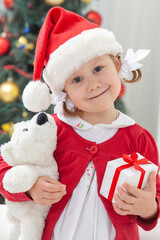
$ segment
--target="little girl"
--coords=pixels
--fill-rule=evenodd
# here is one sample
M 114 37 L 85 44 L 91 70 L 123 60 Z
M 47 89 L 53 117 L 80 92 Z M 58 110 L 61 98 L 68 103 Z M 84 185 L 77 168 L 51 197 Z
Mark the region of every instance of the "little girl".
M 22 201 L 33 200 L 40 204 L 53 204 L 47 218 L 42 240 L 123 240 L 139 240 L 138 225 L 147 231 L 155 227 L 159 216 L 160 189 L 159 178 L 153 171 L 150 175 L 147 186 L 143 191 L 126 183 L 119 187 L 114 197 L 115 203 L 110 202 L 100 194 L 100 190 L 107 162 L 121 157 L 123 153 L 130 154 L 134 152 L 138 152 L 158 166 L 158 152 L 154 139 L 148 131 L 138 125 L 128 116 L 115 109 L 114 102 L 118 96 L 121 88 L 120 78 L 127 78 L 130 72 L 134 73 L 131 82 L 137 81 L 141 78 L 140 65 L 137 61 L 145 57 L 149 52 L 141 49 L 134 54 L 133 50 L 129 49 L 126 58 L 122 59 L 123 48 L 116 40 L 113 33 L 94 24 L 74 13 L 57 6 L 51 9 L 47 15 L 38 37 L 36 50 L 34 72 L 34 82 L 29 83 L 26 87 L 23 94 L 23 101 L 25 106 L 32 111 L 41 111 L 47 109 L 51 102 L 50 90 L 52 94 L 52 103 L 56 105 L 54 117 L 58 128 L 58 137 L 57 148 L 54 155 L 58 165 L 60 179 L 57 181 L 48 177 L 40 177 L 30 190 L 26 193 L 11 194 L 5 191 L 2 186 L 3 176 L 9 168 L 1 158 L 0 169 L 1 193 L 8 199 L 12 201 Z M 43 75 L 46 83 L 39 82 L 45 64 Z M 124 187 L 128 192 L 124 191 Z

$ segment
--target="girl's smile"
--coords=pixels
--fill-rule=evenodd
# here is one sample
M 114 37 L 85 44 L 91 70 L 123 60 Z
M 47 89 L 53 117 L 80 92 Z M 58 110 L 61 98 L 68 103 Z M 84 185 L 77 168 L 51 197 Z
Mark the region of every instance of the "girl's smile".
M 102 95 L 106 93 L 109 88 L 107 88 L 107 89 L 101 92 L 101 93 L 90 98 L 88 99 L 91 100 L 97 98 Z

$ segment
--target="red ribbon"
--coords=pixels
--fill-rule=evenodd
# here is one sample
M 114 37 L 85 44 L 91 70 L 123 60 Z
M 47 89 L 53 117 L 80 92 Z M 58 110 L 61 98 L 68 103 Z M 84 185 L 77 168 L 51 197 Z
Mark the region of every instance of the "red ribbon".
M 109 199 L 112 203 L 113 196 L 115 191 L 119 176 L 122 170 L 129 168 L 133 166 L 134 166 L 135 169 L 140 171 L 141 173 L 140 179 L 139 181 L 138 188 L 141 188 L 145 174 L 145 170 L 138 165 L 148 164 L 152 164 L 145 158 L 141 158 L 143 159 L 138 160 L 138 156 L 134 151 L 130 156 L 126 154 L 123 154 L 122 157 L 125 162 L 129 164 L 127 164 L 123 165 L 117 168 L 113 177 L 112 183 L 110 189 L 108 196 L 108 201 Z
M 17 67 L 13 65 L 5 65 L 4 64 L 3 69 L 8 70 L 12 69 L 25 77 L 29 79 L 33 79 L 33 76 L 29 74 Z

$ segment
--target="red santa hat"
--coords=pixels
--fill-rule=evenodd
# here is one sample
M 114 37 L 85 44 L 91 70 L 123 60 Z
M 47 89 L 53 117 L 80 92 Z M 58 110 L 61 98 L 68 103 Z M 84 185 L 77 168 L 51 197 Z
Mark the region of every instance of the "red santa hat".
M 58 96 L 63 90 L 67 78 L 81 67 L 85 63 L 93 59 L 93 58 L 107 54 L 115 55 L 123 52 L 122 46 L 116 41 L 114 34 L 106 29 L 104 29 L 80 16 L 72 12 L 59 7 L 53 7 L 48 13 L 40 31 L 37 42 L 35 57 L 33 79 L 25 88 L 22 97 L 24 106 L 31 111 L 36 112 L 45 110 L 51 105 L 51 98 L 50 91 Z M 42 73 L 43 70 L 43 76 L 45 83 L 40 81 Z

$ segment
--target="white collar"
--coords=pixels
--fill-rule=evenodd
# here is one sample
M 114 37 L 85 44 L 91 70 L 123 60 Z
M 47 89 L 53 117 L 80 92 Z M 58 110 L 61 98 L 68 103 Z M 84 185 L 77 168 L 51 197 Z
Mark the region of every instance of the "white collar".
M 63 113 L 63 104 L 62 102 L 57 104 L 59 105 L 57 106 L 56 107 L 57 115 L 60 120 L 66 123 L 76 129 L 83 130 L 88 130 L 95 127 L 104 128 L 122 128 L 130 126 L 135 124 L 135 122 L 133 119 L 119 111 L 119 117 L 114 121 L 108 124 L 103 123 L 99 124 L 93 125 L 83 120 L 82 118 L 78 117 L 73 117 L 65 116 Z

